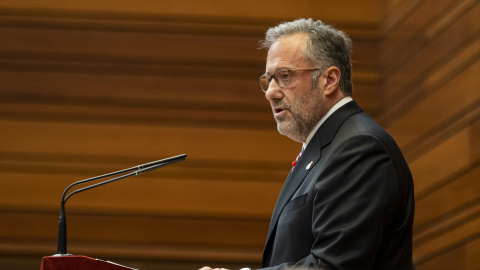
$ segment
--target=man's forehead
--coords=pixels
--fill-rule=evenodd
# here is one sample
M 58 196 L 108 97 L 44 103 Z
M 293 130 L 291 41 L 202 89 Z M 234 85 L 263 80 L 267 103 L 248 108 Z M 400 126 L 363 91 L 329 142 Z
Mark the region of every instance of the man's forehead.
M 274 42 L 269 49 L 267 57 L 267 70 L 269 66 L 275 66 L 282 63 L 287 65 L 290 61 L 292 65 L 293 64 L 299 64 L 305 60 L 303 56 L 303 50 L 306 39 L 308 37 L 306 33 L 300 33 L 292 35 L 286 36 L 281 37 Z
M 306 33 L 299 33 L 291 35 L 279 37 L 276 41 L 272 43 L 271 47 L 269 49 L 269 56 L 272 51 L 276 51 L 284 49 L 289 50 L 293 50 L 298 49 L 302 50 L 304 45 L 307 38 L 308 37 Z

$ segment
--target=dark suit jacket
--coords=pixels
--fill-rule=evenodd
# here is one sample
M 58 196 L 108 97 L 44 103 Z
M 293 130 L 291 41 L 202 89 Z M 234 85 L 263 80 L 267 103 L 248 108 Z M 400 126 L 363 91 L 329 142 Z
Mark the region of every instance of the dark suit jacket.
M 414 212 L 414 200 L 412 176 L 400 150 L 391 136 L 368 116 L 353 100 L 343 106 L 331 115 L 317 131 L 307 146 L 297 164 L 286 180 L 273 212 L 263 256 L 263 268 L 282 269 L 293 267 L 315 267 L 327 269 L 413 269 L 412 262 L 412 228 Z

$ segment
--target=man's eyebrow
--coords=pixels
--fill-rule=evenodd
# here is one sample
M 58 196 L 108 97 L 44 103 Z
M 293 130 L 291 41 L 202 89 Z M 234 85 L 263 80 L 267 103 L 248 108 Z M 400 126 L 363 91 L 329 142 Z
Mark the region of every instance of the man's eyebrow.
M 281 69 L 285 70 L 288 70 L 292 68 L 289 67 L 281 67 L 277 68 L 274 72 L 275 73 L 279 70 L 283 70 Z M 264 75 L 272 76 L 271 75 L 267 70 L 266 74 L 265 72 Z

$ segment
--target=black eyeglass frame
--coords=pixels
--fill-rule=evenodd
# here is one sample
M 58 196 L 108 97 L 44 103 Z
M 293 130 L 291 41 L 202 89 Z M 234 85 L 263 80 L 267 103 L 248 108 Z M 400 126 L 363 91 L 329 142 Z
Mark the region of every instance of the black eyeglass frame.
M 268 74 L 263 74 L 265 75 L 260 76 L 259 80 L 261 88 L 263 92 L 267 92 L 267 91 L 272 80 L 273 78 L 277 84 L 280 88 L 284 88 L 290 85 L 294 82 L 292 80 L 287 84 L 286 85 L 282 83 L 282 86 L 279 81 L 279 79 L 275 76 L 281 71 L 287 71 L 290 77 L 291 76 L 293 71 L 307 71 L 320 70 L 323 68 L 316 67 L 314 68 L 307 68 L 291 69 L 287 69 L 283 68 L 276 70 L 274 74 L 269 76 Z M 268 83 L 266 89 L 264 89 L 264 85 L 262 83 L 262 79 L 267 79 Z

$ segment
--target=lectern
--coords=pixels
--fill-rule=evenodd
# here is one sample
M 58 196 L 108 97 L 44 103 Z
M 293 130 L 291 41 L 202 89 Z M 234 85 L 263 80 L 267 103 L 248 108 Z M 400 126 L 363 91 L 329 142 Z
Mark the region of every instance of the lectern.
M 100 270 L 136 270 L 136 269 L 124 266 L 111 262 L 92 258 L 84 256 L 74 255 L 69 256 L 49 256 L 43 257 L 40 270 L 93 270 L 91 269 Z

